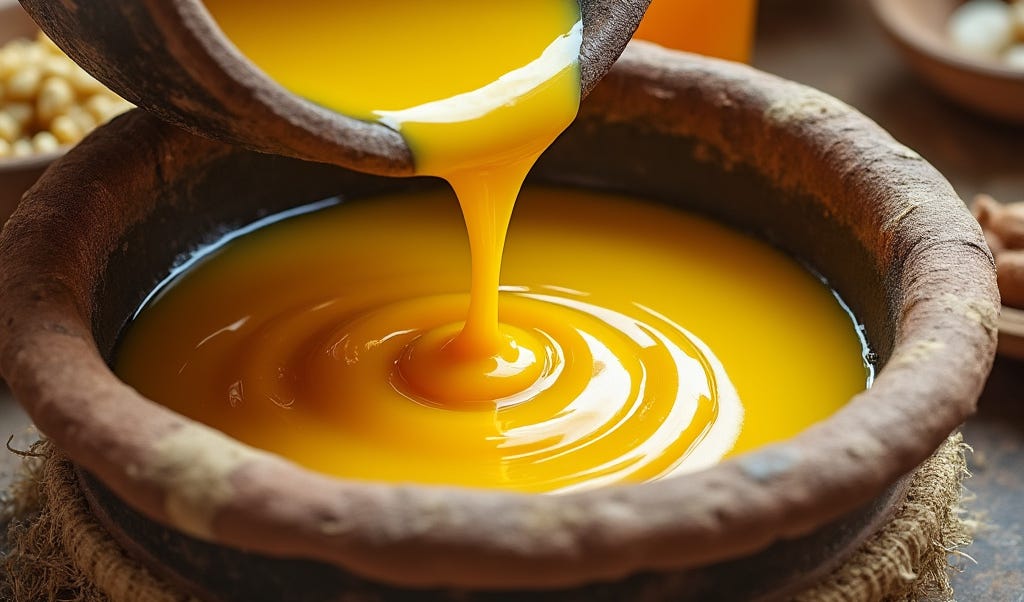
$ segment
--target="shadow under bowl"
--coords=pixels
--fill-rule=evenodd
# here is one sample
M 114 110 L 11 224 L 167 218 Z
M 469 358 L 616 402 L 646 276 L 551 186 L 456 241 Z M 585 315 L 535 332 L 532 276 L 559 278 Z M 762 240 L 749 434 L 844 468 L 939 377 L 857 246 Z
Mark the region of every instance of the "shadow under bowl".
M 347 481 L 310 472 L 278 457 L 251 448 L 142 398 L 108 370 L 120 332 L 152 288 L 187 254 L 260 217 L 331 196 L 360 197 L 423 185 L 422 180 L 386 178 L 242 150 L 187 134 L 137 111 L 113 120 L 52 167 L 11 218 L 0 240 L 0 371 L 37 424 L 80 467 L 97 512 L 123 544 L 167 577 L 179 579 L 211 600 L 333 600 L 346 593 L 378 600 L 501 600 L 523 592 L 553 600 L 598 599 L 667 600 L 757 599 L 785 595 L 837 565 L 900 501 L 900 479 L 926 458 L 972 412 L 994 356 L 998 301 L 993 262 L 979 228 L 951 187 L 930 165 L 854 110 L 823 93 L 738 65 L 635 43 L 585 102 L 577 121 L 546 154 L 531 176 L 535 181 L 627 193 L 712 217 L 771 242 L 824 274 L 861 320 L 881 366 L 874 384 L 833 416 L 793 438 L 678 478 L 562 495 L 526 495 L 494 491 Z

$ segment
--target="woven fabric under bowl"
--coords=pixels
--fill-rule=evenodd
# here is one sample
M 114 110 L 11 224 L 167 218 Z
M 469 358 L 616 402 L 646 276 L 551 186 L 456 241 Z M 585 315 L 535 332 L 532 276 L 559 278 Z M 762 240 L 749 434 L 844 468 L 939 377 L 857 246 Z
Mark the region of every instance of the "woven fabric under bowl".
M 70 462 L 47 442 L 40 442 L 24 453 L 24 473 L 3 499 L 2 518 L 7 539 L 0 544 L 6 551 L 0 571 L 0 599 L 17 601 L 58 600 L 70 602 L 192 602 L 197 599 L 158 579 L 125 553 L 91 515 Z M 904 500 L 891 520 L 866 542 L 845 563 L 812 588 L 791 598 L 795 602 L 838 602 L 843 601 L 890 602 L 918 600 L 951 600 L 949 556 L 956 548 L 969 543 L 968 522 L 964 520 L 960 506 L 965 465 L 963 437 L 957 432 L 916 471 Z

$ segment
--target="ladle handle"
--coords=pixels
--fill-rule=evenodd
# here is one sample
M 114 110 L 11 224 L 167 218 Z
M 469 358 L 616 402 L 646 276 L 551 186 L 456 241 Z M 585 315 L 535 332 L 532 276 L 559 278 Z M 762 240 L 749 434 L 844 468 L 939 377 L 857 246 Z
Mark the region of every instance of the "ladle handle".
M 406 176 L 414 174 L 413 156 L 399 133 L 380 125 L 361 121 L 324 109 L 285 90 L 256 68 L 223 35 L 200 0 L 21 0 L 22 5 L 45 33 L 74 60 L 113 91 L 164 120 L 201 135 L 257 151 L 343 165 L 356 170 L 383 175 Z M 611 67 L 634 32 L 651 0 L 581 0 L 584 34 L 580 60 L 582 92 L 586 95 Z

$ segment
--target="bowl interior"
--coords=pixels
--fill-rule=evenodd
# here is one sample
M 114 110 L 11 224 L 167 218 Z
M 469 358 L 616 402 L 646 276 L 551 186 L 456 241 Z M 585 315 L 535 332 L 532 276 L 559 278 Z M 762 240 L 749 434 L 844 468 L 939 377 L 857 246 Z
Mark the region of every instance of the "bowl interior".
M 840 294 L 867 329 L 867 336 L 873 350 L 885 359 L 892 344 L 889 303 L 883 280 L 871 255 L 839 221 L 830 218 L 815 199 L 787 193 L 755 171 L 714 159 L 706 163 L 691 159 L 702 155 L 697 141 L 645 131 L 632 126 L 587 127 L 581 124 L 572 128 L 546 153 L 531 176 L 531 181 L 619 192 L 704 214 L 771 242 L 822 276 Z M 395 179 L 356 173 L 346 169 L 233 149 L 198 163 L 160 191 L 152 213 L 132 227 L 111 257 L 96 302 L 94 334 L 104 357 L 111 362 L 120 332 L 152 288 L 193 251 L 220 238 L 224 234 L 267 215 L 330 197 L 357 198 L 402 189 L 438 185 L 438 181 L 426 178 Z M 594 148 L 616 148 L 616 153 L 594 153 Z

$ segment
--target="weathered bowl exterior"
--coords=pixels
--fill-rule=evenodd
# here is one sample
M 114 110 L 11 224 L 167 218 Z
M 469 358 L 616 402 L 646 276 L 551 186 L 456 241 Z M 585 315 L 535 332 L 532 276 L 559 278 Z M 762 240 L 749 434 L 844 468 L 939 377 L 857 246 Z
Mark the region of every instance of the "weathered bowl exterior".
M 400 135 L 390 128 L 340 115 L 290 93 L 261 72 L 226 39 L 200 0 L 20 0 L 39 26 L 75 61 L 120 96 L 191 132 L 262 152 L 336 164 L 366 172 L 394 176 L 408 176 L 414 172 L 413 156 Z M 582 0 L 580 4 L 585 36 L 580 53 L 581 83 L 586 95 L 615 62 L 638 25 L 651 0 Z
M 930 165 L 857 112 L 820 92 L 738 65 L 635 44 L 584 104 L 578 121 L 543 158 L 535 177 L 550 182 L 622 191 L 711 215 L 768 239 L 826 275 L 864 323 L 881 368 L 874 384 L 831 418 L 795 437 L 680 478 L 553 496 L 334 480 L 239 443 L 143 398 L 112 375 L 108 367 L 119 332 L 146 294 L 182 255 L 259 216 L 333 195 L 361 196 L 418 184 L 248 152 L 188 135 L 136 111 L 105 126 L 50 169 L 7 224 L 0 243 L 0 371 L 42 431 L 121 499 L 150 518 L 198 539 L 269 556 L 312 559 L 393 587 L 504 590 L 569 588 L 646 573 L 671 573 L 742 557 L 806 534 L 864 507 L 927 457 L 973 410 L 994 354 L 998 304 L 993 261 L 976 223 L 946 181 Z

